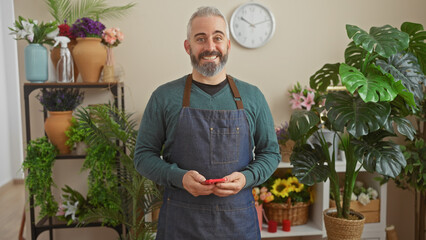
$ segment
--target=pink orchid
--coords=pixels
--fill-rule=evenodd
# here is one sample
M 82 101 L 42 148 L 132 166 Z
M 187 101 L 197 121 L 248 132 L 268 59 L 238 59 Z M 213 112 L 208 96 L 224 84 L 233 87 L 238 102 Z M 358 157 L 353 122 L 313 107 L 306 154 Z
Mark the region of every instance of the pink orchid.
M 292 92 L 292 96 L 290 102 L 292 109 L 302 109 L 302 104 L 301 106 L 302 101 L 300 100 L 303 100 L 303 94 L 293 93 Z
M 316 104 L 315 103 L 314 100 L 315 94 L 313 92 L 309 92 L 306 97 L 303 96 L 301 97 L 304 101 L 300 104 L 304 107 L 309 111 L 311 109 L 312 105 Z

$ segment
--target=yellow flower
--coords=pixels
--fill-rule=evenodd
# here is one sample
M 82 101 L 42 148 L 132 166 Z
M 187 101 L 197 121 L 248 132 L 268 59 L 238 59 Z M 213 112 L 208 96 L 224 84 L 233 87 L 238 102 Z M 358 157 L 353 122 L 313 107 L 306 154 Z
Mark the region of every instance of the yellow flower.
M 288 195 L 291 190 L 291 186 L 286 179 L 276 179 L 272 187 L 271 193 L 272 193 L 276 196 L 284 198 L 289 196 Z
M 294 177 L 290 177 L 289 176 L 288 181 L 291 186 L 291 189 L 296 192 L 301 192 L 303 190 L 304 186 L 304 184 L 300 183 L 297 178 L 293 176 Z

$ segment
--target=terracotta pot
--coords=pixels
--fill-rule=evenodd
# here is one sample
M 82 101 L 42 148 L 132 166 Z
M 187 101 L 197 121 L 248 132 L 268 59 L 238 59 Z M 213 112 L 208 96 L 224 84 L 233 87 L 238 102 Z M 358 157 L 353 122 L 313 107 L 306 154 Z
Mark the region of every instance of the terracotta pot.
M 79 72 L 74 57 L 73 50 L 77 43 L 78 42 L 74 39 L 72 39 L 68 44 L 68 48 L 70 52 L 73 59 L 74 69 L 74 81 L 77 82 Z M 60 46 L 59 46 L 57 47 L 56 47 L 51 50 L 50 57 L 54 67 L 56 73 L 56 67 L 58 62 L 60 58 Z
M 357 220 L 351 220 L 340 218 L 333 217 L 331 214 L 336 212 L 336 209 L 330 208 L 332 209 L 327 209 L 323 211 L 324 221 L 327 234 L 327 240 L 360 240 L 362 234 L 365 221 L 365 217 L 359 212 L 351 211 L 351 214 L 358 216 L 361 219 Z
M 81 75 L 83 82 L 89 82 L 93 83 L 99 81 L 100 76 L 103 66 L 106 62 L 107 54 L 106 48 L 101 43 L 101 38 L 77 38 L 77 44 L 73 50 L 74 60 Z
M 69 154 L 71 151 L 69 147 L 64 144 L 69 138 L 65 135 L 65 131 L 71 126 L 72 111 L 49 111 L 49 117 L 46 119 L 44 127 L 45 127 L 45 131 L 48 137 L 52 144 L 58 148 L 60 154 Z

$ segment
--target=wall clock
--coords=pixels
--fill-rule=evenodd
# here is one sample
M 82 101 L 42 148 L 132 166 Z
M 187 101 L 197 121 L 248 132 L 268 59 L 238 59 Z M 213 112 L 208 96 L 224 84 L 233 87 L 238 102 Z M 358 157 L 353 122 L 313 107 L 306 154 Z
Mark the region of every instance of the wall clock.
M 230 20 L 230 29 L 232 36 L 236 42 L 244 47 L 249 48 L 257 48 L 262 46 L 266 44 L 272 37 L 274 33 L 275 29 L 275 21 L 274 17 L 272 13 L 269 9 L 262 5 L 257 3 L 249 2 L 251 3 L 246 3 L 238 7 L 233 13 Z

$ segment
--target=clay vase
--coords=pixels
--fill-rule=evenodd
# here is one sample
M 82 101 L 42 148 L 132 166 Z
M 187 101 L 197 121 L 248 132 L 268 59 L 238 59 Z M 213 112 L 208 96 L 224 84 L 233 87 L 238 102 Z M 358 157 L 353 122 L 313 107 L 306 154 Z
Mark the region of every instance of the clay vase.
M 60 154 L 69 154 L 71 151 L 69 147 L 65 143 L 68 139 L 65 133 L 71 125 L 71 120 L 73 111 L 49 111 L 49 116 L 46 120 L 44 125 L 45 131 L 49 139 L 52 143 L 58 149 Z
M 68 48 L 70 52 L 73 59 L 74 69 L 74 81 L 77 82 L 79 72 L 74 58 L 73 50 L 77 43 L 78 42 L 74 39 L 72 39 L 68 44 Z M 52 49 L 50 55 L 51 60 L 53 64 L 55 71 L 58 62 L 60 58 L 60 46 L 57 47 L 53 48 Z
M 105 47 L 101 43 L 101 38 L 87 38 L 77 38 L 77 44 L 73 50 L 74 60 L 81 75 L 83 82 L 95 83 L 99 81 L 100 76 L 103 66 L 106 62 L 107 56 L 107 52 Z

